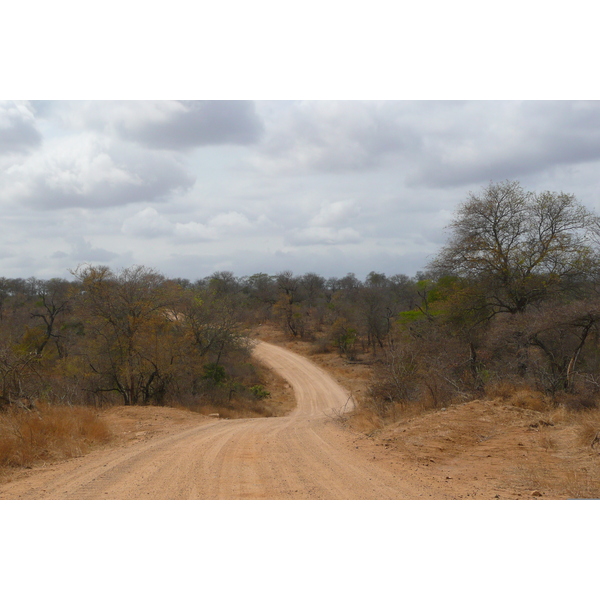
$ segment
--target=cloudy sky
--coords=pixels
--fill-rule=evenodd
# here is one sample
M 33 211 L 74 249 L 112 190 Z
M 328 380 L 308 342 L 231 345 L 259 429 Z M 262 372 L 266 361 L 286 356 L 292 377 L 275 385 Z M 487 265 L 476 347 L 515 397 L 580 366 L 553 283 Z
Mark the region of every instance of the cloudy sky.
M 240 101 L 5 101 L 0 104 L 0 275 L 7 277 L 69 277 L 68 270 L 84 262 L 105 264 L 115 268 L 137 264 L 154 267 L 168 276 L 196 279 L 224 269 L 241 275 L 290 269 L 296 273 L 315 271 L 331 277 L 354 271 L 361 279 L 370 271 L 414 275 L 443 244 L 445 228 L 460 201 L 492 180 L 517 179 L 528 189 L 572 192 L 588 207 L 600 211 L 600 101 Z

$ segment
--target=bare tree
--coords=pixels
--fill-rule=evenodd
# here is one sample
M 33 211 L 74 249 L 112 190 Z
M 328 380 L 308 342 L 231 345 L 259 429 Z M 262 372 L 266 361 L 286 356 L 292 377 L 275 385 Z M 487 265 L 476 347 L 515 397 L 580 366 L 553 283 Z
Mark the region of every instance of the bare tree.
M 48 281 L 37 281 L 36 286 L 38 298 L 35 309 L 31 313 L 31 317 L 41 319 L 44 324 L 44 334 L 36 350 L 36 354 L 41 354 L 50 340 L 54 341 L 59 357 L 62 357 L 64 350 L 61 343 L 62 336 L 57 330 L 57 319 L 59 319 L 61 314 L 65 314 L 69 312 L 71 307 L 73 294 L 72 289 L 73 286 L 67 281 L 55 278 Z
M 492 314 L 499 312 L 523 313 L 529 305 L 564 289 L 567 282 L 571 287 L 578 278 L 584 278 L 599 266 L 598 256 L 592 247 L 593 234 L 599 219 L 578 202 L 573 195 L 546 191 L 541 193 L 525 192 L 518 182 L 507 181 L 502 183 L 491 183 L 478 194 L 471 193 L 450 226 L 452 233 L 449 242 L 431 265 L 438 272 L 454 274 L 474 283 L 473 294 L 478 300 L 481 308 L 488 308 Z

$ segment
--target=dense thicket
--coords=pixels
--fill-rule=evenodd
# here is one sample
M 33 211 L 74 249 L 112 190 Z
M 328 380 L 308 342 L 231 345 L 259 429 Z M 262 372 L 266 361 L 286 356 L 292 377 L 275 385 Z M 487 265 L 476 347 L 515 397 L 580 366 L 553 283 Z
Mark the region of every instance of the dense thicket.
M 220 278 L 210 278 L 194 283 L 170 280 L 149 268 L 137 266 L 115 273 L 108 268 L 85 265 L 73 272 L 74 280 L 0 279 L 0 406 L 12 405 L 27 406 L 40 399 L 55 403 L 122 403 L 126 405 L 178 403 L 219 405 L 227 402 L 233 395 L 253 400 L 261 396 L 260 380 L 249 358 L 249 342 L 243 334 L 243 303 L 234 290 L 228 289 Z

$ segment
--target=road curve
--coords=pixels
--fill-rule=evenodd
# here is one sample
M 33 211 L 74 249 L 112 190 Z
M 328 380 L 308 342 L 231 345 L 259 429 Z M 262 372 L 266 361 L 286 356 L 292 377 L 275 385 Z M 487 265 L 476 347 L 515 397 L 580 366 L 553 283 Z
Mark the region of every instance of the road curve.
M 0 487 L 0 498 L 5 499 L 397 499 L 422 497 L 422 490 L 414 489 L 392 469 L 372 461 L 368 453 L 355 450 L 352 435 L 340 427 L 331 419 L 332 411 L 346 406 L 349 394 L 325 372 L 309 360 L 283 348 L 261 341 L 254 349 L 255 357 L 289 381 L 297 397 L 297 408 L 287 417 L 211 421 L 176 433 L 161 435 L 128 447 L 99 450 L 88 455 L 49 467 Z

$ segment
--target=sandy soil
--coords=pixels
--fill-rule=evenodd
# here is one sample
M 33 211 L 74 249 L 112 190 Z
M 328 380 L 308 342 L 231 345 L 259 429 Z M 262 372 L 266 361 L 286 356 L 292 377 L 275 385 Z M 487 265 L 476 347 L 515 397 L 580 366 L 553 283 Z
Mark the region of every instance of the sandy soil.
M 376 450 L 356 451 L 356 436 L 340 427 L 332 417 L 333 411 L 346 404 L 348 393 L 322 370 L 305 358 L 273 345 L 261 342 L 255 350 L 257 357 L 289 381 L 296 395 L 297 407 L 288 417 L 257 419 L 220 420 L 175 410 L 167 417 L 168 409 L 143 411 L 119 408 L 110 417 L 121 425 L 121 441 L 119 445 L 94 452 L 86 456 L 32 471 L 0 487 L 0 497 L 6 499 L 284 499 L 379 499 L 431 497 L 431 493 L 416 479 L 406 482 L 390 460 L 381 465 Z
M 402 415 L 394 424 L 385 425 L 360 413 L 340 420 L 346 429 L 355 433 L 357 450 L 372 451 L 377 460 L 392 462 L 397 472 L 406 480 L 413 476 L 429 489 L 432 498 L 476 499 L 543 499 L 600 498 L 600 443 L 590 446 L 596 431 L 600 439 L 600 411 L 580 413 L 549 407 L 542 394 L 521 390 L 514 394 L 472 401 L 442 409 Z M 306 357 L 320 366 L 356 398 L 365 400 L 372 375 L 370 354 L 360 354 L 357 361 L 348 361 L 335 352 L 315 352 L 315 345 L 308 341 L 291 339 L 272 326 L 264 325 L 255 332 L 259 338 L 275 343 Z
M 436 483 L 446 486 L 454 499 L 539 499 L 600 498 L 600 454 L 579 440 L 579 426 L 558 410 L 555 419 L 535 411 L 509 405 L 498 399 L 478 400 L 413 417 L 408 417 L 391 426 L 385 427 L 370 436 L 370 441 L 401 460 L 405 469 L 412 469 L 432 486 Z M 437 491 L 434 497 L 443 497 Z
M 111 446 L 83 457 L 33 469 L 0 486 L 0 499 L 517 499 L 594 497 L 598 481 L 596 466 L 600 460 L 597 452 L 572 444 L 575 431 L 566 424 L 545 422 L 536 411 L 510 406 L 498 401 L 477 401 L 410 418 L 368 435 L 349 426 L 342 409 L 348 406 L 348 391 L 308 358 L 264 341 L 255 348 L 256 357 L 288 380 L 296 396 L 297 406 L 287 417 L 227 420 L 212 418 L 173 408 L 145 407 L 117 407 L 105 414 L 117 436 Z

